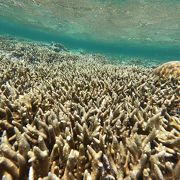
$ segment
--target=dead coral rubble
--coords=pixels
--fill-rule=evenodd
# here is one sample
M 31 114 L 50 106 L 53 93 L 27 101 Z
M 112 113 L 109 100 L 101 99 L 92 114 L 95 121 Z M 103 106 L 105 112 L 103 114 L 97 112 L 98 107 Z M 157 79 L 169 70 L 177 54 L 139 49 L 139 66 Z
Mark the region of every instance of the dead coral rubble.
M 0 155 L 0 179 L 4 178 L 15 179 L 59 179 L 68 180 L 75 179 L 94 180 L 104 179 L 108 180 L 135 179 L 179 179 L 180 159 L 180 117 L 177 111 L 171 114 L 171 109 L 180 104 L 180 97 L 178 93 L 179 81 L 174 79 L 173 81 L 161 79 L 153 74 L 151 69 L 140 68 L 133 66 L 129 67 L 108 65 L 96 62 L 92 59 L 86 60 L 81 57 L 78 61 L 48 62 L 42 62 L 35 64 L 28 61 L 18 62 L 1 57 L 0 64 L 0 130 L 1 134 Z

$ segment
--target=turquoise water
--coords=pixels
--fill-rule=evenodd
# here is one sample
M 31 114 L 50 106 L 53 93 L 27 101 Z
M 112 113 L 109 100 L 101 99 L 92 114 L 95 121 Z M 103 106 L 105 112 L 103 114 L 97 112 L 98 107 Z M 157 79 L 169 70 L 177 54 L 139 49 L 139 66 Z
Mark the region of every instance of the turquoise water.
M 92 1 L 58 1 L 34 1 L 26 3 L 23 1 L 13 1 L 14 3 L 2 0 L 0 4 L 0 34 L 7 34 L 19 37 L 22 37 L 37 41 L 52 42 L 62 43 L 68 48 L 75 51 L 81 51 L 89 53 L 102 53 L 102 54 L 114 57 L 119 57 L 136 58 L 154 60 L 161 62 L 165 62 L 171 60 L 180 60 L 180 12 L 180 2 L 175 0 L 155 1 L 130 0 L 118 1 L 117 0 L 111 1 L 106 0 Z

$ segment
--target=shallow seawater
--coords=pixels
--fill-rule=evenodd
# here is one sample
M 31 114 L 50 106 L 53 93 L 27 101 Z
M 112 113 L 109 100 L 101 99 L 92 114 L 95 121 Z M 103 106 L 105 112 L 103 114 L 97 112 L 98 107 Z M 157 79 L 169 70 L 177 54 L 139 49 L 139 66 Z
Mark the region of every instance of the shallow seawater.
M 85 53 L 100 53 L 118 62 L 123 62 L 131 60 L 138 62 L 162 63 L 168 61 L 180 59 L 180 2 L 175 0 L 170 1 L 166 0 L 155 1 L 139 0 L 121 0 L 119 1 L 115 0 L 111 1 L 105 0 L 81 1 L 74 0 L 48 1 L 49 0 L 43 1 L 36 0 L 27 2 L 23 0 L 19 1 L 8 1 L 2 0 L 0 3 L 0 34 L 8 34 L 17 37 L 24 37 L 34 41 L 54 42 L 61 43 L 69 49 L 76 52 L 79 51 Z
M 180 0 L 0 0 L 0 179 L 31 180 L 41 179 L 68 180 L 123 180 L 131 179 L 135 180 L 146 179 L 154 180 L 159 179 L 176 180 L 180 179 L 180 30 Z M 164 63 L 168 61 L 174 62 Z

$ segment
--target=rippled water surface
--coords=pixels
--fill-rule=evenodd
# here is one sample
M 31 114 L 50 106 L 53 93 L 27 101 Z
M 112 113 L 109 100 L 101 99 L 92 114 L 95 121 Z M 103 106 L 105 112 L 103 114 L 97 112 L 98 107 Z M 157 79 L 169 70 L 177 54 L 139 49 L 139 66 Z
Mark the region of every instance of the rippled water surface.
M 17 36 L 21 36 L 35 40 L 46 41 L 50 42 L 53 41 L 60 42 L 72 49 L 96 53 L 103 53 L 113 56 L 137 58 L 153 59 L 161 61 L 166 61 L 176 59 L 180 59 L 180 0 L 95 0 L 0 0 L 0 32 Z

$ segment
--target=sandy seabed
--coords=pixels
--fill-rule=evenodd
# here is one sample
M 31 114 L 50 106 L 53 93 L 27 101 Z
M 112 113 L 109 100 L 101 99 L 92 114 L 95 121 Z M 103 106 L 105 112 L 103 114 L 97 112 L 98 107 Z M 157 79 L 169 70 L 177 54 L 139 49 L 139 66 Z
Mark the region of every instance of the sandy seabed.
M 0 179 L 44 179 L 85 180 L 142 179 L 146 180 L 157 179 L 179 180 L 180 175 L 180 81 L 176 79 L 165 79 L 155 75 L 153 69 L 140 66 L 116 65 L 111 64 L 103 57 L 96 55 L 73 54 L 60 44 L 45 45 L 1 37 L 0 42 L 0 136 L 1 140 L 0 147 Z

